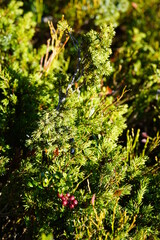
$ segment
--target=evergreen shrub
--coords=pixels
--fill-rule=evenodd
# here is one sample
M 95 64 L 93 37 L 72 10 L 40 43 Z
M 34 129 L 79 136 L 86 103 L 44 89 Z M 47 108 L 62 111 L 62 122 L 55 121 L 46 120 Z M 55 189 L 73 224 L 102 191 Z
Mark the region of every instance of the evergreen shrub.
M 0 12 L 0 54 L 0 194 L 0 235 L 2 239 L 108 239 L 113 240 L 130 239 L 159 239 L 159 208 L 160 192 L 158 187 L 159 179 L 159 154 L 158 149 L 160 141 L 158 130 L 159 122 L 159 63 L 158 22 L 156 18 L 153 30 L 149 19 L 159 13 L 157 0 L 151 0 L 146 5 L 141 1 L 133 2 L 125 0 L 117 1 L 55 1 L 54 13 L 58 20 L 53 19 L 47 30 L 44 22 L 40 22 L 43 13 L 49 13 L 50 1 L 34 1 L 33 7 L 31 1 L 25 2 L 12 0 L 7 4 L 2 0 Z M 50 39 L 41 45 L 36 38 L 39 30 L 50 31 Z M 154 122 L 153 132 L 149 128 L 147 121 Z M 58 17 L 66 12 L 66 17 Z M 118 37 L 119 32 L 124 34 Z

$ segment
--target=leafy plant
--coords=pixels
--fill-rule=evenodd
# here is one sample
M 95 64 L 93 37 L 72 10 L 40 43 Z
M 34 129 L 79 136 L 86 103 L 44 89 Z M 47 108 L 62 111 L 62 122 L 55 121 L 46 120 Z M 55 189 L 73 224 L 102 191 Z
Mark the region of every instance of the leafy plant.
M 27 11 L 33 7 L 29 3 L 11 0 L 8 5 L 3 2 L 0 12 L 1 19 L 0 42 L 1 51 L 0 70 L 0 164 L 1 239 L 8 239 L 115 239 L 159 239 L 159 205 L 160 193 L 158 189 L 159 171 L 159 154 L 158 149 L 160 140 L 158 131 L 159 109 L 159 77 L 158 22 L 155 17 L 154 25 L 149 19 L 159 13 L 157 0 L 150 0 L 147 4 L 140 1 L 55 1 L 54 12 L 57 19 L 53 19 L 53 23 L 49 21 L 49 30 L 41 19 L 43 2 L 43 14 L 49 13 L 50 1 L 37 1 L 38 24 L 36 25 L 35 8 L 33 13 Z M 40 44 L 38 37 L 42 29 L 45 33 L 42 41 L 48 44 Z M 65 11 L 66 16 L 57 21 Z M 154 123 L 154 129 L 151 128 L 150 122 Z M 46 41 L 48 37 L 50 29 L 50 39 Z M 70 28 L 69 21 L 74 28 Z

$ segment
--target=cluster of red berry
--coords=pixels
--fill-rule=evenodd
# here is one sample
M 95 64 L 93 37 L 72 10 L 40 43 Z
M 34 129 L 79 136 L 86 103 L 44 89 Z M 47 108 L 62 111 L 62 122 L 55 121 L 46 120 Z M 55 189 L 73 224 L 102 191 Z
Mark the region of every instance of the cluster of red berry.
M 70 193 L 66 193 L 66 195 L 61 194 L 63 193 L 58 193 L 58 199 L 59 197 L 62 201 L 62 205 L 65 206 L 69 206 L 70 209 L 73 209 L 77 204 L 78 206 L 78 202 L 73 195 L 70 195 Z

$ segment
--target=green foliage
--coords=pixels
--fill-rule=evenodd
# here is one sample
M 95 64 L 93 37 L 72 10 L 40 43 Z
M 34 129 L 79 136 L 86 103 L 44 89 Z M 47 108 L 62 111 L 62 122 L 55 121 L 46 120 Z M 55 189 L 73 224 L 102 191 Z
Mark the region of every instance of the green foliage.
M 114 35 L 114 31 L 112 25 L 109 26 L 105 25 L 101 27 L 101 32 L 99 33 L 95 31 L 91 30 L 90 32 L 86 34 L 84 41 L 85 42 L 85 46 L 84 47 L 88 46 L 88 50 L 85 57 L 86 65 L 85 70 L 88 74 L 92 72 L 96 77 L 97 78 L 103 77 L 109 75 L 111 72 L 111 68 L 110 64 L 109 57 L 111 53 L 110 44 L 111 46 L 112 39 Z M 92 60 L 88 62 L 88 59 Z M 95 72 L 96 74 L 93 73 Z
M 42 240 L 53 240 L 53 238 L 52 234 L 47 235 L 47 236 L 44 234 L 42 234 Z
M 129 3 L 128 0 L 122 0 L 118 1 L 114 0 L 110 1 L 100 0 L 87 0 L 79 1 L 75 0 L 73 1 L 69 1 L 69 3 L 64 7 L 62 11 L 63 11 L 67 18 L 75 28 L 79 27 L 83 25 L 88 25 L 89 23 L 93 24 L 97 26 L 103 24 L 104 22 L 107 23 L 111 23 L 115 25 L 116 27 L 118 21 L 120 17 L 128 8 Z
M 36 4 L 35 2 L 37 13 L 37 22 L 40 23 L 41 21 L 41 20 L 43 13 L 43 0 L 36 0 Z
M 133 127 L 137 126 L 148 133 L 149 135 L 154 136 L 158 130 L 159 119 L 157 110 L 159 105 L 159 99 L 158 92 L 160 81 L 160 70 L 159 61 L 160 59 L 159 44 L 158 40 L 159 36 L 158 25 L 159 25 L 157 17 L 160 14 L 158 6 L 158 1 L 148 1 L 146 5 L 145 2 L 140 1 L 136 1 L 134 5 L 132 3 L 132 8 L 126 17 L 123 22 L 120 29 L 122 36 L 125 34 L 125 40 L 123 43 L 114 53 L 113 59 L 115 72 L 113 78 L 113 82 L 115 86 L 120 88 L 126 85 L 130 90 L 126 96 L 126 100 L 130 107 L 128 114 L 128 121 L 129 125 Z M 150 128 L 151 124 L 154 127 Z M 145 125 L 145 128 L 142 126 Z
M 23 10 L 19 7 L 23 7 L 23 3 L 19 1 L 11 1 L 7 8 L 5 9 L 1 9 L 0 11 L 1 21 L 0 25 L 1 31 L 0 45 L 1 65 L 3 64 L 13 66 L 14 71 L 19 71 L 24 73 L 27 75 L 29 71 L 33 69 L 37 64 L 36 59 L 33 53 L 33 50 L 32 45 L 30 42 L 34 34 L 34 28 L 36 23 L 32 20 L 33 16 L 31 12 L 27 13 L 23 16 L 22 17 Z
M 159 209 L 160 192 L 158 187 L 159 179 L 159 154 L 158 150 L 160 139 L 158 131 L 160 114 L 159 91 L 159 26 L 156 14 L 159 15 L 158 0 L 151 0 L 145 3 L 139 0 L 135 2 L 125 0 L 117 1 L 56 1 L 48 12 L 52 2 L 34 1 L 33 7 L 31 1 L 26 2 L 10 0 L 7 6 L 4 2 L 0 11 L 1 20 L 0 27 L 0 147 L 0 197 L 1 239 L 107 239 L 111 240 L 132 239 L 159 239 Z M 53 22 L 48 22 L 47 29 L 45 23 L 41 22 L 42 14 L 50 14 L 52 10 L 57 19 Z M 77 200 L 76 205 L 69 196 L 65 205 L 60 194 L 66 195 L 68 193 Z M 44 33 L 42 42 L 46 45 L 39 43 L 39 34 L 42 30 Z M 60 17 L 62 13 L 66 13 L 65 19 Z M 50 31 L 50 39 L 46 41 Z M 33 13 L 27 11 L 32 8 Z M 154 129 L 150 125 L 154 122 Z M 154 18 L 154 24 L 150 19 Z

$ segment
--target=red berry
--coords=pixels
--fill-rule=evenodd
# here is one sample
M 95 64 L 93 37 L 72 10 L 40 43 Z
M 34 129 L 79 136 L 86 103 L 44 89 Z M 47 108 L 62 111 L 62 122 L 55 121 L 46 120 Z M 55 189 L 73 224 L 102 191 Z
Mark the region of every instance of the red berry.
M 68 204 L 67 200 L 64 200 L 62 203 L 63 206 L 66 206 Z
M 71 201 L 74 201 L 75 199 L 76 198 L 72 195 L 70 198 Z
M 148 134 L 146 132 L 142 132 L 142 134 L 141 134 L 143 138 L 148 138 Z
M 73 202 L 74 205 L 78 205 L 78 201 L 75 199 Z
M 68 207 L 71 209 L 75 208 L 74 207 L 74 204 L 72 204 Z
M 69 198 L 70 197 L 70 193 L 66 193 L 66 197 Z
M 58 198 L 62 198 L 63 196 L 63 194 L 61 193 L 59 193 L 57 194 Z
M 67 200 L 65 196 L 63 196 L 61 197 L 62 201 L 66 201 Z

